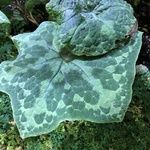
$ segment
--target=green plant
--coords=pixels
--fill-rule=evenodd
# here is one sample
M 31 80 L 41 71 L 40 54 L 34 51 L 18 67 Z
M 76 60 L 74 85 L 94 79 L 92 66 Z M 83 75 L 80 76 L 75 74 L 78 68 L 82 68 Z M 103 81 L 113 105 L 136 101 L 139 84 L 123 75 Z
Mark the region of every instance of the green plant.
M 29 12 L 32 12 L 37 5 L 45 4 L 50 0 L 26 0 L 25 7 Z
M 6 6 L 11 3 L 11 0 L 1 0 L 0 3 L 0 10 L 1 8 L 2 7 Z
M 9 58 L 9 60 L 14 58 L 13 53 L 14 55 L 15 49 L 14 45 L 12 41 L 9 37 L 8 37 L 10 33 L 10 22 L 5 15 L 1 12 L 0 13 L 0 62 L 5 61 L 3 60 L 8 60 Z
M 6 16 L 0 11 L 0 38 L 4 38 L 8 36 L 10 33 L 10 22 Z
M 22 138 L 48 133 L 57 127 L 59 123 L 65 120 L 85 120 L 102 123 L 113 122 L 117 122 L 122 120 L 129 104 L 131 100 L 132 92 L 132 86 L 135 74 L 135 64 L 141 45 L 142 32 L 137 32 L 137 22 L 133 15 L 133 11 L 129 4 L 121 0 L 113 1 L 101 0 L 103 1 L 81 1 L 77 2 L 68 0 L 60 2 L 59 0 L 51 0 L 47 6 L 47 11 L 55 16 L 55 22 L 48 21 L 44 22 L 32 33 L 26 33 L 11 37 L 19 52 L 17 58 L 13 61 L 5 61 L 0 64 L 0 90 L 6 93 L 10 96 L 11 100 L 14 118 L 16 122 Z M 4 27 L 8 29 L 9 22 Z M 6 22 L 4 18 L 1 23 Z

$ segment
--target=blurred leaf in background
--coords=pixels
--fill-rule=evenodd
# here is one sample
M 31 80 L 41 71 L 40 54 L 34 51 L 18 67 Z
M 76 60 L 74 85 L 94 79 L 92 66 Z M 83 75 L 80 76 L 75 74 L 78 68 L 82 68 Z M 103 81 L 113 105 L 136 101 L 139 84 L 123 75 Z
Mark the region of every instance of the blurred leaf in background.
M 32 10 L 38 5 L 42 5 L 40 4 L 45 5 L 50 1 L 48 0 L 26 0 L 25 5 L 25 9 L 26 7 L 27 11 L 31 12 L 35 10 Z
M 11 0 L 0 0 L 0 8 L 4 7 L 10 4 L 11 2 Z
M 131 6 L 135 6 L 135 7 L 139 5 L 142 0 L 126 0 L 131 4 L 133 5 Z

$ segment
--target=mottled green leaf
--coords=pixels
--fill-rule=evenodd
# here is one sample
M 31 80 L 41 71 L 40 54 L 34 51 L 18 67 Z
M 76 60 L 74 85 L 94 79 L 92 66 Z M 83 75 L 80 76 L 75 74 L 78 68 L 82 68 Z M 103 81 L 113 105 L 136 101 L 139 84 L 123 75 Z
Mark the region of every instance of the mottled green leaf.
M 13 37 L 13 39 L 19 49 L 19 54 L 16 60 L 4 62 L 0 66 L 0 90 L 6 92 L 11 97 L 14 117 L 22 137 L 33 136 L 49 132 L 56 128 L 59 124 L 61 122 L 65 120 L 86 120 L 103 123 L 108 122 L 121 121 L 131 99 L 131 89 L 135 73 L 135 64 L 141 43 L 141 33 L 139 33 L 135 41 L 133 40 L 126 46 L 118 50 L 112 52 L 98 59 L 90 60 L 80 60 L 76 59 L 68 63 L 67 63 L 61 58 L 59 54 L 52 45 L 53 31 L 55 31 L 55 23 L 43 22 L 35 32 L 31 33 L 23 34 Z
M 6 16 L 7 15 L 3 14 L 0 10 L 0 38 L 5 37 L 3 36 L 8 36 L 10 31 L 10 22 Z
M 100 123 L 117 122 L 122 120 L 132 97 L 132 86 L 135 74 L 135 65 L 141 45 L 142 32 L 136 32 L 136 20 L 133 15 L 133 11 L 128 4 L 121 0 L 117 0 L 116 3 L 111 0 L 101 0 L 101 5 L 96 3 L 100 1 L 78 1 L 84 3 L 76 6 L 82 6 L 80 7 L 74 7 L 75 1 L 70 1 L 66 0 L 61 2 L 55 6 L 65 6 L 58 9 L 50 8 L 55 11 L 60 10 L 76 11 L 79 15 L 71 21 L 65 20 L 65 14 L 58 11 L 62 16 L 60 24 L 48 21 L 41 23 L 35 32 L 22 34 L 12 37 L 12 39 L 19 52 L 17 58 L 13 61 L 5 61 L 0 64 L 0 90 L 6 93 L 10 96 L 13 111 L 13 115 L 22 138 L 48 133 L 56 128 L 60 122 L 67 120 L 86 120 Z M 84 22 L 89 22 L 84 24 L 89 30 L 92 26 L 93 30 L 87 32 L 74 32 L 74 27 L 82 26 L 83 21 L 78 23 L 78 19 L 81 14 L 82 10 L 82 15 L 86 16 Z M 99 13 L 100 16 L 97 16 L 91 19 L 83 6 L 88 7 L 87 11 L 93 11 L 93 9 L 97 4 L 100 9 L 101 10 L 91 13 Z M 97 50 L 94 41 L 100 36 L 102 37 L 98 41 Z M 82 40 L 89 38 L 92 42 L 90 45 L 87 41 L 86 44 Z M 112 28 L 105 28 L 105 25 L 109 25 L 110 21 L 113 24 Z M 70 43 L 70 39 L 74 40 L 75 44 Z M 79 43 L 82 47 L 77 47 Z M 51 4 L 55 4 L 53 0 Z M 105 6 L 107 6 L 106 12 L 105 10 Z M 95 20 L 95 28 L 93 28 Z M 82 38 L 83 33 L 85 37 Z M 86 49 L 88 46 L 91 48 Z M 119 11 L 119 15 L 116 13 Z M 101 24 L 101 19 L 103 23 Z
M 62 1 L 58 0 L 51 0 L 47 5 L 47 9 L 50 15 L 56 14 L 56 21 L 62 25 L 54 40 L 58 49 L 62 49 L 64 48 L 76 55 L 80 56 L 84 55 L 89 56 L 95 56 L 104 54 L 114 49 L 126 44 L 128 40 L 128 36 L 132 35 L 133 33 L 137 31 L 137 23 L 136 19 L 133 14 L 133 10 L 129 4 L 124 1 L 120 0 L 66 0 Z

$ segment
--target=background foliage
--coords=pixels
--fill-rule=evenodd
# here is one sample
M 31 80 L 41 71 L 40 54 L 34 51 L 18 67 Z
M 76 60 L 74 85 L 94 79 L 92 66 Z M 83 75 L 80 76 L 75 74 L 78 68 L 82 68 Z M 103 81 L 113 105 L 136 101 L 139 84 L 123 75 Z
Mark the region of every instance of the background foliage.
M 1 92 L 0 95 L 0 150 L 65 150 L 118 150 L 122 149 L 137 150 L 148 150 L 150 147 L 150 117 L 150 87 L 145 85 L 150 78 L 150 74 L 145 74 L 143 75 L 137 75 L 134 84 L 133 89 L 134 89 L 132 102 L 125 117 L 124 121 L 120 123 L 106 124 L 99 124 L 82 121 L 74 122 L 65 122 L 60 125 L 56 130 L 49 134 L 23 140 L 20 137 L 17 129 L 13 120 L 9 97 Z M 0 0 L 0 9 L 6 12 L 8 16 L 12 23 L 12 35 L 20 33 L 29 31 L 33 31 L 38 25 L 41 22 L 48 19 L 48 16 L 45 10 L 44 6 L 47 0 L 37 0 L 35 4 L 35 0 L 20 1 L 18 0 L 10 1 L 12 0 Z M 13 45 L 11 41 L 7 39 L 1 39 L 0 42 L 4 43 L 0 48 L 0 63 L 4 60 L 11 59 L 15 59 L 17 52 Z M 141 4 L 141 0 L 128 0 L 134 5 L 135 9 Z M 144 32 L 148 33 L 148 29 Z

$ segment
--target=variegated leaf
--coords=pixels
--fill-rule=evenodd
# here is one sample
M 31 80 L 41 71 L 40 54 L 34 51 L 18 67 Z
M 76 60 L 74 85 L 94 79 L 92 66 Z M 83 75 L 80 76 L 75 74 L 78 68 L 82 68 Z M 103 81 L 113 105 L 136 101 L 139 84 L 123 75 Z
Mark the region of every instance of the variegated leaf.
M 5 14 L 0 11 L 0 38 L 5 37 L 3 36 L 8 36 L 10 31 L 10 22 L 6 16 Z
M 20 34 L 12 38 L 19 51 L 18 57 L 13 61 L 7 61 L 0 64 L 0 90 L 6 93 L 10 96 L 12 105 L 14 118 L 16 122 L 21 135 L 23 138 L 47 133 L 55 129 L 59 124 L 61 122 L 65 120 L 85 120 L 102 123 L 121 121 L 123 118 L 131 99 L 132 91 L 132 85 L 135 74 L 135 64 L 141 45 L 141 41 L 142 33 L 140 33 L 125 46 L 119 49 L 117 49 L 95 59 L 90 59 L 86 57 L 76 58 L 68 62 L 63 58 L 53 45 L 53 35 L 54 37 L 58 27 L 55 23 L 49 22 L 43 22 L 38 28 L 37 30 L 31 33 Z

